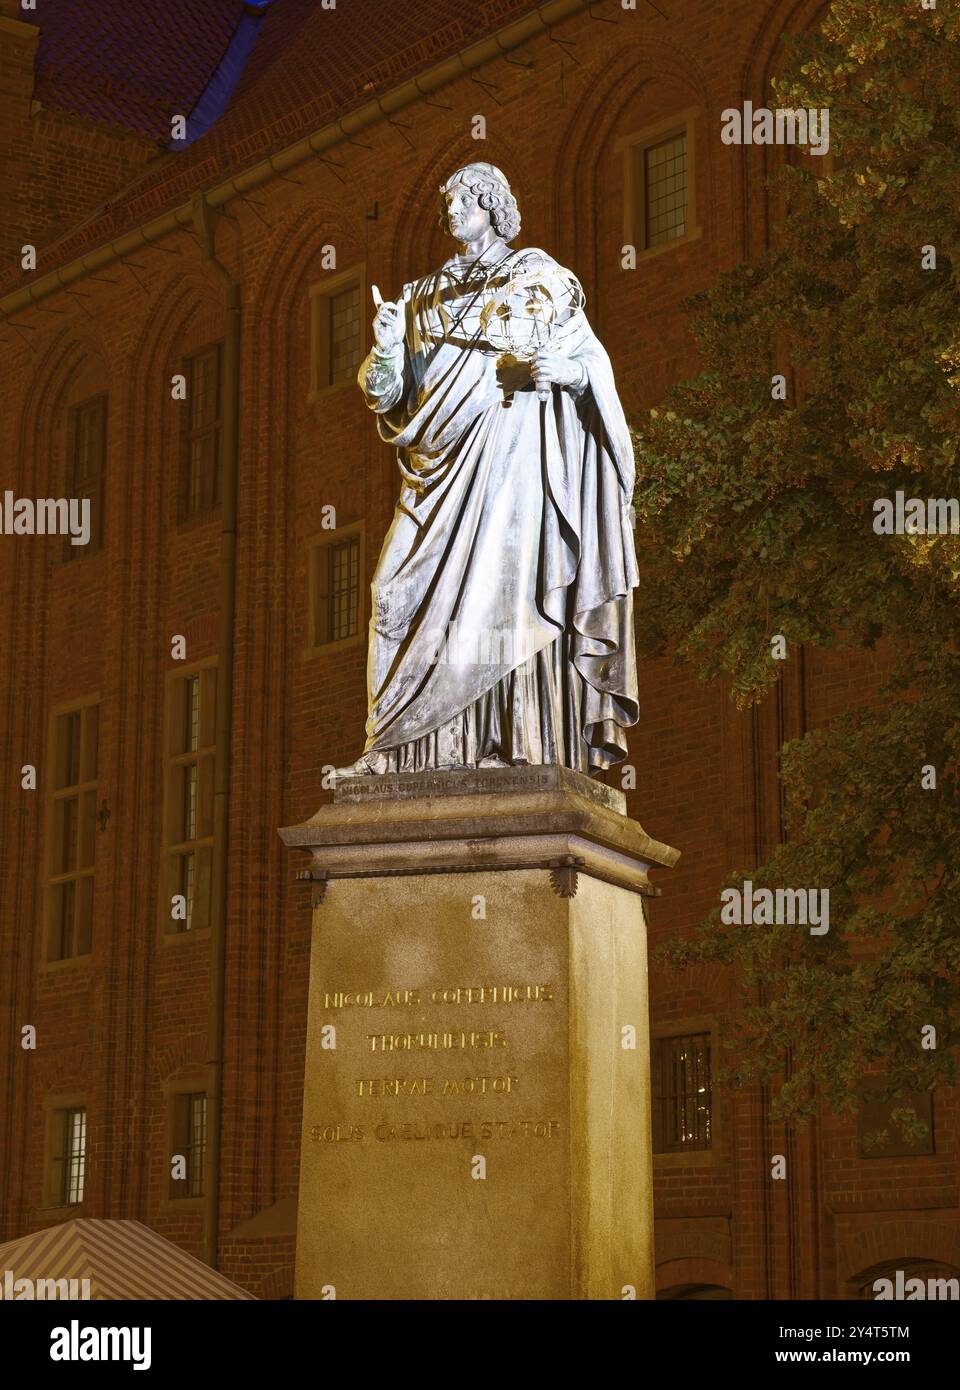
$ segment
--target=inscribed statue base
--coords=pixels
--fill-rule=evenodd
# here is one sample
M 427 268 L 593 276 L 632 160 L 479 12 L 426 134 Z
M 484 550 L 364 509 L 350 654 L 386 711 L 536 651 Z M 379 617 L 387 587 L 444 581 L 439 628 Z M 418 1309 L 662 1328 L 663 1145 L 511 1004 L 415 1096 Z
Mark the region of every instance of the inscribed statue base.
M 305 825 L 281 831 L 286 844 L 312 854 L 314 904 L 296 1267 L 296 1297 L 304 1299 L 612 1299 L 653 1297 L 653 1234 L 645 898 L 650 865 L 675 863 L 676 852 L 652 840 L 624 812 L 622 795 L 566 769 L 543 767 L 369 778 L 339 783 L 336 800 Z

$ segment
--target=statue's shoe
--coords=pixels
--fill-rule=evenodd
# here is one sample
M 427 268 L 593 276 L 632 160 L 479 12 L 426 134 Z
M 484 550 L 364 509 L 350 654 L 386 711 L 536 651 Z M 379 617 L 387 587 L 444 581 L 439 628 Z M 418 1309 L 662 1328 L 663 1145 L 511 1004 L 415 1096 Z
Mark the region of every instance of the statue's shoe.
M 335 781 L 352 778 L 383 775 L 389 769 L 386 756 L 380 753 L 363 754 L 354 764 L 344 767 L 335 769 Z

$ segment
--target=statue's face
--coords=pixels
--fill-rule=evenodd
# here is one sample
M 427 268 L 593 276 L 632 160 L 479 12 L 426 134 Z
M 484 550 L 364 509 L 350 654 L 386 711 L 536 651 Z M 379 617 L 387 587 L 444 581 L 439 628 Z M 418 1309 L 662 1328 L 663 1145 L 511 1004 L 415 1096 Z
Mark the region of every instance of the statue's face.
M 472 242 L 481 239 L 491 226 L 490 213 L 479 205 L 478 198 L 465 185 L 458 183 L 444 193 L 451 235 L 459 242 Z

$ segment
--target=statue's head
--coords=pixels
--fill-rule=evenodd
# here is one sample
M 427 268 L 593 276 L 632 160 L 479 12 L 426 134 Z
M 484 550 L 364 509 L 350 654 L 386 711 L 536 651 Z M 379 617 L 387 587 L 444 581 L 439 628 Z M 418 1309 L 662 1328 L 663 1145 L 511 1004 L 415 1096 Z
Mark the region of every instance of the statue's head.
M 492 227 L 497 236 L 507 243 L 518 235 L 521 223 L 518 206 L 505 175 L 495 166 L 481 161 L 458 168 L 439 189 L 440 210 L 439 225 L 447 234 L 454 235 L 448 216 L 447 194 L 459 184 L 475 196 L 479 207 L 487 213 Z

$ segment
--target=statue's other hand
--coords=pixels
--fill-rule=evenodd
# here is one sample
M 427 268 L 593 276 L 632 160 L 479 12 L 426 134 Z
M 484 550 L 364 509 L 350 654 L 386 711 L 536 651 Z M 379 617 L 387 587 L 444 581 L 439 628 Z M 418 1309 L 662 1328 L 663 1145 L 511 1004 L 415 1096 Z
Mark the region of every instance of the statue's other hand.
M 531 375 L 538 393 L 553 386 L 579 386 L 582 380 L 582 373 L 580 364 L 554 349 L 546 348 L 539 351 L 531 364 Z
M 384 351 L 389 351 L 404 340 L 404 324 L 403 305 L 388 301 L 382 301 L 377 309 L 373 322 L 373 332 L 377 347 Z

